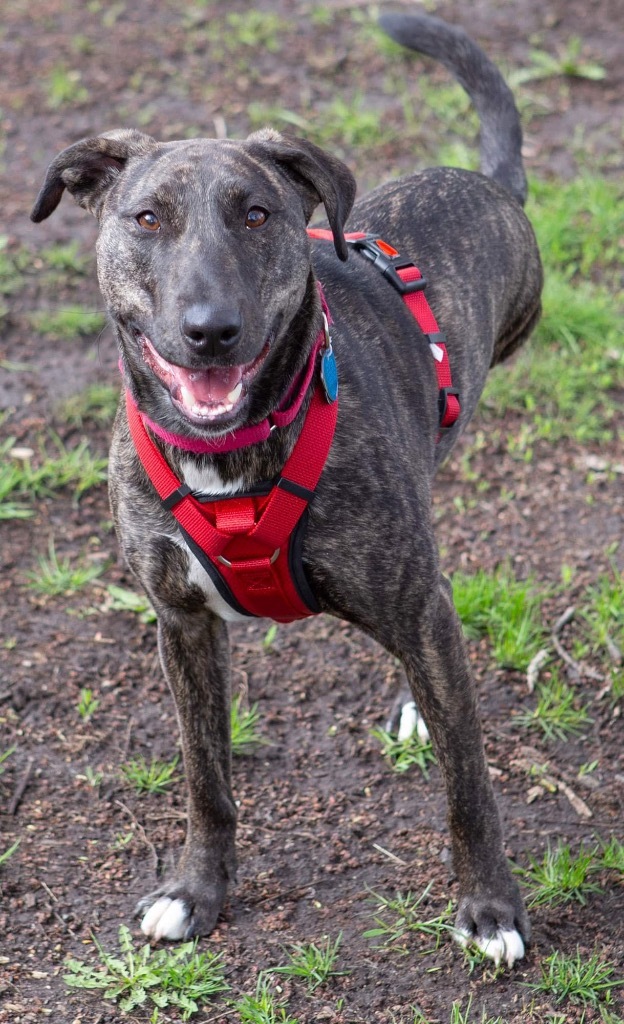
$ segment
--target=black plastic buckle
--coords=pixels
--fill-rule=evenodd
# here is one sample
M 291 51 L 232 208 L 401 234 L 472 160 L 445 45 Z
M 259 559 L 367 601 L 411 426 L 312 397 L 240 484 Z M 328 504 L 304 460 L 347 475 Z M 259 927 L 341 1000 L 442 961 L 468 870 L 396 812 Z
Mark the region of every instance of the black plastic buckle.
M 182 499 L 193 492 L 186 482 L 182 482 L 178 488 L 177 488 L 167 496 L 161 500 L 161 503 L 166 510 L 171 511 Z
M 439 417 L 439 421 L 442 429 L 449 429 L 446 427 L 442 427 L 442 425 L 446 415 L 448 404 L 448 396 L 454 396 L 459 398 L 459 392 L 456 388 L 450 387 L 443 387 L 439 389 L 438 399 Z
M 397 270 L 415 266 L 411 261 L 404 259 L 399 253 L 395 256 L 389 256 L 380 248 L 374 235 L 368 235 L 360 239 L 346 239 L 348 245 L 352 246 L 368 259 L 372 261 L 374 265 L 402 296 L 422 290 L 426 287 L 427 282 L 424 277 L 406 282 L 398 275 Z

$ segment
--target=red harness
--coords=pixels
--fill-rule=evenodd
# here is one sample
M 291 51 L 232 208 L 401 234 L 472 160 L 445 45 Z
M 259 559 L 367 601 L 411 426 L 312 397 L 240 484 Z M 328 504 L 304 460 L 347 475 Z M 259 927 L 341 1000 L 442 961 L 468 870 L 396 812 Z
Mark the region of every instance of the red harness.
M 163 436 L 163 432 L 143 416 L 127 391 L 126 402 L 129 425 L 136 451 L 165 508 L 173 514 L 186 543 L 208 573 L 222 597 L 237 612 L 287 622 L 317 614 L 319 607 L 303 572 L 301 552 L 306 511 L 328 457 L 336 425 L 338 409 L 335 364 L 327 324 L 317 337 L 303 381 L 302 398 L 322 353 L 321 371 L 297 442 L 277 481 L 250 493 L 213 498 L 193 494 L 187 484 L 179 480 L 146 429 Z M 440 428 L 448 428 L 456 421 L 460 411 L 457 391 L 452 388 L 450 368 L 444 339 L 422 290 L 426 282 L 415 265 L 403 260 L 387 243 L 359 232 L 344 237 L 378 267 L 400 293 L 428 339 L 434 357 L 439 389 Z M 222 446 L 213 440 L 191 446 L 170 433 L 164 439 L 186 450 L 220 452 L 256 442 L 248 440 L 250 428 L 243 428 Z M 309 229 L 310 237 L 332 241 L 331 231 Z

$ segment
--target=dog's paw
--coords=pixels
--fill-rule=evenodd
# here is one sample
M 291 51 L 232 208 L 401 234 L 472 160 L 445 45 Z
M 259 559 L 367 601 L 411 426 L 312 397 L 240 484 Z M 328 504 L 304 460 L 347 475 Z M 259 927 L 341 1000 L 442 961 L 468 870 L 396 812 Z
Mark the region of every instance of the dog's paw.
M 136 905 L 135 916 L 143 915 L 140 926 L 144 934 L 152 941 L 156 942 L 162 940 L 174 941 L 187 940 L 195 936 L 209 934 L 214 928 L 225 897 L 225 887 L 219 892 L 212 886 L 208 885 L 197 894 L 193 894 L 190 888 L 179 885 L 173 885 L 152 893 L 145 897 Z
M 429 732 L 424 720 L 420 714 L 411 694 L 406 691 L 401 693 L 395 702 L 386 725 L 386 731 L 390 733 L 396 733 L 399 743 L 407 740 L 415 733 L 422 744 L 429 742 Z
M 497 966 L 503 961 L 511 968 L 516 961 L 524 957 L 526 944 L 530 937 L 530 926 L 528 917 L 519 896 L 512 902 L 508 903 L 499 899 L 488 899 L 484 896 L 460 899 L 460 908 L 455 922 L 454 937 L 464 948 L 472 944 L 493 960 Z

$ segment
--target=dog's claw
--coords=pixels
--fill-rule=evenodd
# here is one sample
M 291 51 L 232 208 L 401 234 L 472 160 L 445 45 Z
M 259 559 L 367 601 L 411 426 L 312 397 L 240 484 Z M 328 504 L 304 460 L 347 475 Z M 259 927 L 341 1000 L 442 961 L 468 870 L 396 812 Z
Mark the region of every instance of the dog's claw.
M 154 941 L 166 940 L 175 941 L 185 938 L 189 927 L 190 919 L 190 911 L 186 902 L 180 899 L 172 899 L 166 896 L 159 899 L 149 907 L 141 922 L 141 929 L 146 936 Z
M 456 939 L 464 948 L 471 944 L 475 945 L 486 955 L 493 959 L 497 967 L 503 959 L 511 969 L 516 960 L 523 959 L 525 952 L 525 945 L 522 937 L 516 929 L 511 930 L 499 928 L 493 936 L 488 937 L 477 935 L 472 935 L 465 929 L 456 929 L 454 934 Z

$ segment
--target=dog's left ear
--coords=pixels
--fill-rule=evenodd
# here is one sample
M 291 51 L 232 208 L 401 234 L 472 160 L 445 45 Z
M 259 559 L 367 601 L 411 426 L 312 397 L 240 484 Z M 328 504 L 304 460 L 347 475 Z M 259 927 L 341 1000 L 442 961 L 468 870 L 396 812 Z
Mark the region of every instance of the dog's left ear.
M 269 128 L 250 135 L 246 141 L 252 153 L 256 151 L 260 155 L 268 155 L 299 189 L 302 197 L 306 222 L 310 220 L 316 206 L 323 203 L 333 233 L 336 252 L 341 260 L 346 261 L 348 257 L 348 248 L 344 238 L 344 226 L 353 204 L 356 191 L 356 182 L 349 168 L 341 161 L 307 140 L 285 136 Z

